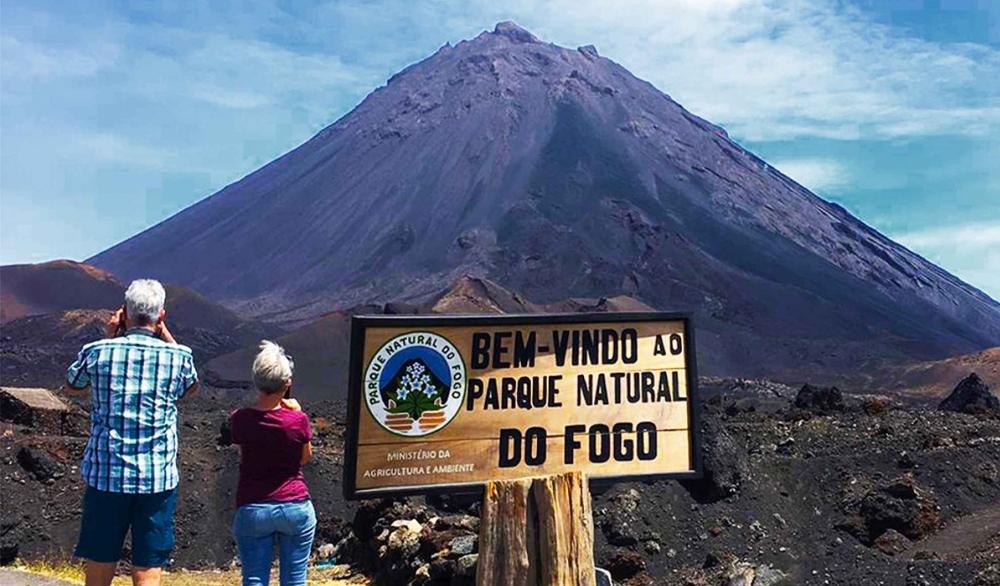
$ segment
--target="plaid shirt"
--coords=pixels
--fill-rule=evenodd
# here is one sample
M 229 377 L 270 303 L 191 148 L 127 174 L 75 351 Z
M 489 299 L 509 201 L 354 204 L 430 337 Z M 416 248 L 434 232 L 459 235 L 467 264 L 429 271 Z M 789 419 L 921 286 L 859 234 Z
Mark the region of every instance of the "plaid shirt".
M 84 453 L 81 469 L 82 476 L 88 485 L 103 491 L 134 494 L 156 493 L 173 489 L 178 485 L 177 454 L 177 400 L 198 380 L 190 347 L 163 342 L 146 329 L 132 329 L 121 337 L 100 340 L 84 346 L 67 373 L 67 381 L 73 388 L 82 389 L 90 384 L 92 397 L 91 434 Z

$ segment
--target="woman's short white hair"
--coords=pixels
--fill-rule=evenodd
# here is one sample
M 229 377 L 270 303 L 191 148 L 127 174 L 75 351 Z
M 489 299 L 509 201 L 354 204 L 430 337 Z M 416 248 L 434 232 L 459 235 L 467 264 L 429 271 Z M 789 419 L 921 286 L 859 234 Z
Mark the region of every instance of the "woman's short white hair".
M 284 389 L 287 382 L 291 381 L 293 375 L 294 363 L 281 346 L 268 340 L 263 340 L 260 345 L 260 349 L 253 363 L 253 381 L 258 390 L 271 394 L 279 392 Z
M 150 279 L 139 279 L 131 282 L 125 293 L 125 305 L 128 316 L 139 325 L 149 325 L 157 322 L 164 307 L 166 294 L 161 282 Z

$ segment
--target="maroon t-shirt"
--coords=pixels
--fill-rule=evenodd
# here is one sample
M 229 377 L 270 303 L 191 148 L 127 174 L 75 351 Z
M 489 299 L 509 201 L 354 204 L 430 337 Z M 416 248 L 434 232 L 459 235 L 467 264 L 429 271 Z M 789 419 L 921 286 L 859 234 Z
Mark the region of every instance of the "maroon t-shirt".
M 288 502 L 306 500 L 310 498 L 302 472 L 301 461 L 303 445 L 311 441 L 312 433 L 308 417 L 302 412 L 281 408 L 269 411 L 263 411 L 252 408 L 244 408 L 231 413 L 232 442 L 241 446 L 241 456 L 237 494 L 237 507 L 247 504 L 265 502 Z

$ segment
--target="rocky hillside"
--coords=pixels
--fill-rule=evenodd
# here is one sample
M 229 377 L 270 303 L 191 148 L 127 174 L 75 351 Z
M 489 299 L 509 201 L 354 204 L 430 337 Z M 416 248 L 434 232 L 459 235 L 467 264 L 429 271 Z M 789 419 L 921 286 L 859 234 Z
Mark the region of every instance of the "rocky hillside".
M 976 372 L 991 388 L 1000 389 L 1000 346 L 970 354 L 962 355 L 940 360 L 920 362 L 895 366 L 873 375 L 871 384 L 892 390 L 903 390 L 909 394 L 941 397 L 951 390 L 952 382 L 971 372 Z
M 536 304 L 488 280 L 466 275 L 460 278 L 447 289 L 418 304 L 408 303 L 391 303 L 383 305 L 365 305 L 329 313 L 276 339 L 295 359 L 295 395 L 311 399 L 345 399 L 347 395 L 350 325 L 350 315 L 358 314 L 481 314 L 651 311 L 650 307 L 630 297 L 621 296 L 610 299 L 594 299 L 576 298 L 548 304 Z M 250 368 L 258 348 L 255 342 L 233 352 L 213 358 L 204 368 L 205 378 L 217 388 L 252 388 Z
M 120 282 L 109 273 L 91 265 L 67 260 L 57 260 L 44 263 L 0 266 L 0 324 L 26 316 L 49 314 L 70 309 L 111 309 L 121 305 L 123 288 Z
M 53 387 L 61 385 L 67 367 L 82 345 L 104 337 L 104 326 L 113 311 L 123 303 L 124 285 L 107 273 L 90 265 L 67 260 L 33 265 L 11 265 L 0 267 L 0 273 L 4 318 L 0 334 L 0 381 L 5 385 L 19 385 Z M 167 284 L 167 321 L 178 340 L 192 348 L 199 363 L 203 363 L 214 357 L 256 343 L 261 339 L 280 335 L 281 329 L 240 317 L 230 310 L 186 288 Z
M 967 415 L 882 397 L 852 397 L 822 386 L 801 391 L 765 381 L 720 381 L 708 388 L 703 417 L 705 478 L 701 481 L 622 483 L 594 497 L 597 559 L 620 583 L 699 586 L 761 585 L 995 585 L 1000 574 L 1000 419 L 996 414 Z M 344 403 L 303 400 L 315 431 L 316 456 L 304 471 L 319 515 L 316 558 L 337 563 L 338 575 L 359 574 L 390 585 L 469 585 L 475 570 L 479 503 L 476 496 L 345 503 L 342 498 Z M 76 434 L 50 435 L 18 423 L 0 421 L 0 472 L 4 494 L 0 539 L 0 560 L 68 557 L 77 534 L 82 490 L 77 467 L 86 439 Z M 175 564 L 185 568 L 230 567 L 235 555 L 230 532 L 239 456 L 220 429 L 234 403 L 198 399 L 181 406 L 181 479 Z

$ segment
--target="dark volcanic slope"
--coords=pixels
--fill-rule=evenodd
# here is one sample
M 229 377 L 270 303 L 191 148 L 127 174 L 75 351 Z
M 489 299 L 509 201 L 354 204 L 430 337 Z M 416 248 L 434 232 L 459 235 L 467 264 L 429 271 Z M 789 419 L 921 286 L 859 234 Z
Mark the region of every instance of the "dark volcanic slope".
M 67 260 L 57 260 L 38 264 L 7 265 L 0 267 L 0 324 L 26 316 L 46 314 L 71 309 L 111 309 L 121 304 L 124 288 L 111 274 L 92 266 Z
M 463 276 L 449 288 L 421 305 L 411 305 L 382 307 L 369 305 L 329 313 L 276 339 L 295 359 L 294 396 L 311 400 L 343 399 L 347 397 L 350 324 L 350 314 L 404 313 L 413 314 L 495 314 L 553 312 L 557 313 L 588 312 L 621 312 L 652 311 L 649 307 L 629 297 L 596 300 L 573 299 L 540 307 L 487 280 Z M 233 352 L 216 357 L 204 366 L 204 379 L 215 387 L 252 388 L 251 367 L 259 345 L 254 343 Z
M 441 50 L 394 76 L 350 113 L 298 148 L 177 215 L 91 259 L 125 279 L 148 271 L 273 321 L 299 320 L 356 304 L 423 298 L 464 274 L 487 277 L 539 304 L 574 297 L 634 296 L 659 309 L 695 310 L 708 372 L 774 372 L 793 364 L 819 369 L 846 369 L 885 359 L 938 357 L 1000 344 L 1000 304 L 871 229 L 838 206 L 824 202 L 730 140 L 725 131 L 687 112 L 670 98 L 589 47 L 574 50 L 544 43 L 516 25 L 502 22 L 494 31 Z
M 0 320 L 4 323 L 30 316 L 55 315 L 71 310 L 86 309 L 114 310 L 123 303 L 125 285 L 108 272 L 88 264 L 65 259 L 42 263 L 0 266 Z M 192 290 L 167 283 L 165 287 L 167 296 L 166 307 L 169 323 L 180 321 L 192 326 L 219 331 L 250 329 L 259 325 L 251 324 L 232 311 Z M 146 273 L 140 272 L 135 277 L 147 277 Z
M 65 375 L 66 369 L 83 345 L 104 336 L 105 325 L 114 310 L 123 303 L 124 286 L 105 271 L 84 263 L 63 260 L 33 265 L 9 265 L 0 267 L 0 281 L 2 316 L 0 331 L 0 381 L 5 385 L 60 386 Z M 193 348 L 198 363 L 249 345 L 256 345 L 260 339 L 279 335 L 281 330 L 272 325 L 242 319 L 231 310 L 186 288 L 168 284 L 166 307 L 168 324 L 178 341 Z

